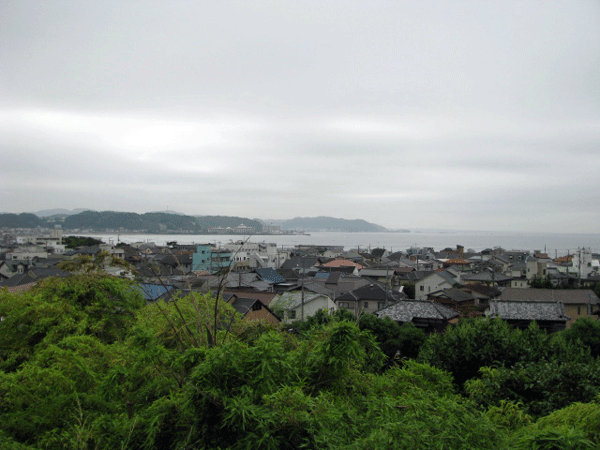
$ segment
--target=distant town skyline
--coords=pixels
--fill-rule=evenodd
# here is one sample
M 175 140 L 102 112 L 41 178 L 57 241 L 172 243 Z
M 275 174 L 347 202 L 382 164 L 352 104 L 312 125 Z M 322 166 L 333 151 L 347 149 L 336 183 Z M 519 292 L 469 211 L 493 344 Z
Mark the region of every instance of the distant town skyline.
M 55 208 L 129 211 L 139 213 L 169 209 L 191 215 L 218 215 L 282 219 L 323 216 L 364 220 L 389 228 L 595 233 L 600 220 L 600 4 L 596 0 L 475 2 L 451 0 L 299 3 L 194 2 L 190 0 L 131 2 L 44 2 L 25 0 L 0 3 L 0 167 L 1 211 L 16 213 Z

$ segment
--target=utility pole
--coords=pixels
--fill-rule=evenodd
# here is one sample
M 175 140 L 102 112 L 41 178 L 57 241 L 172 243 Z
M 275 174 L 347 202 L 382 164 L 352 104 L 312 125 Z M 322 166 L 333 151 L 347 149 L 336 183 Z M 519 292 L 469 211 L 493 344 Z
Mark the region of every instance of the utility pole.
M 387 307 L 389 302 L 389 284 L 390 286 L 389 279 L 389 266 L 387 266 L 386 271 L 386 292 L 385 303 L 385 307 Z
M 304 287 L 305 267 L 305 260 L 303 257 L 302 262 L 302 269 L 303 275 L 302 273 L 301 288 L 301 319 L 303 323 L 304 321 L 304 298 L 305 300 L 304 293 Z

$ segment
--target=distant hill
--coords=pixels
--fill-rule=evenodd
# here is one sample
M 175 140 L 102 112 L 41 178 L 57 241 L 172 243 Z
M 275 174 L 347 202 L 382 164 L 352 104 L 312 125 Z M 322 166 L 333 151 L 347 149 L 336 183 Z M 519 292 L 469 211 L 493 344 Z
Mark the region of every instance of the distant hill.
M 183 215 L 187 215 L 184 213 L 172 210 L 164 210 L 162 211 L 152 211 L 149 213 L 161 213 L 166 214 Z
M 191 216 L 158 212 L 141 214 L 127 212 L 105 211 L 101 212 L 91 211 L 85 211 L 75 215 L 66 217 L 62 225 L 63 229 L 79 229 L 100 231 L 113 230 L 148 233 L 187 233 L 200 234 L 207 233 L 209 227 L 233 228 L 243 224 L 248 227 L 254 227 L 257 233 L 262 231 L 262 224 L 249 218 L 222 216 Z
M 10 213 L 4 213 L 0 215 L 0 227 L 11 228 L 33 228 L 42 227 L 46 226 L 46 222 L 35 214 L 29 213 L 14 214 Z
M 366 221 L 361 219 L 356 219 L 352 220 L 322 216 L 309 218 L 305 217 L 303 218 L 299 217 L 289 220 L 277 221 L 283 230 L 325 231 L 348 232 L 384 232 L 388 230 L 383 227 Z
M 14 214 L 8 213 L 0 214 L 0 227 L 19 228 L 53 227 L 59 223 L 65 231 L 76 229 L 100 232 L 111 230 L 145 233 L 171 233 L 204 234 L 212 227 L 234 228 L 242 224 L 255 229 L 256 233 L 261 233 L 264 225 L 278 225 L 283 230 L 358 232 L 384 232 L 389 230 L 381 226 L 359 219 L 352 220 L 322 216 L 318 217 L 299 217 L 289 220 L 264 220 L 233 216 L 189 216 L 174 211 L 139 214 L 131 212 L 103 211 L 102 212 L 87 210 L 78 212 L 62 209 L 53 209 L 30 213 Z
M 212 227 L 234 228 L 242 224 L 246 226 L 255 228 L 258 232 L 262 231 L 263 225 L 261 222 L 253 219 L 234 216 L 194 216 L 199 226 L 205 229 Z
M 66 215 L 66 216 L 78 214 L 84 211 L 89 210 L 84 208 L 78 208 L 71 210 L 60 208 L 55 209 L 50 209 L 38 211 L 33 213 L 39 217 L 46 217 L 58 215 Z

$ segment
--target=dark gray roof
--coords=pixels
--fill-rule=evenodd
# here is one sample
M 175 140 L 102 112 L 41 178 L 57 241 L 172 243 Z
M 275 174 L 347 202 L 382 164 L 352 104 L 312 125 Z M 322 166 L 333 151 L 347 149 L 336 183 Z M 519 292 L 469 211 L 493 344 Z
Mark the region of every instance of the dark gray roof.
M 0 282 L 0 287 L 12 287 L 19 286 L 27 284 L 38 281 L 40 281 L 33 278 L 28 274 L 24 273 L 25 274 L 17 274 Z
M 279 273 L 284 277 L 286 281 L 291 281 L 291 280 L 295 281 L 299 279 L 299 276 L 297 272 L 291 269 L 285 269 L 282 268 L 278 269 L 278 273 Z
M 227 277 L 227 282 L 226 284 L 228 288 L 232 288 L 251 287 L 254 282 L 258 281 L 258 274 L 254 273 L 230 272 Z
M 251 310 L 255 303 L 262 303 L 259 299 L 241 298 L 236 298 L 231 304 L 235 310 L 243 316 L 244 316 Z
M 450 272 L 446 270 L 439 272 L 434 272 L 436 273 L 440 276 L 448 283 L 451 285 L 453 285 L 458 282 L 457 281 L 456 277 Z
M 514 277 L 507 276 L 501 273 L 495 273 L 493 274 L 488 271 L 482 271 L 478 273 L 468 274 L 464 274 L 461 278 L 465 281 L 490 282 L 494 281 L 495 282 L 500 283 L 508 281 Z
M 397 261 L 406 258 L 406 252 L 398 251 L 387 256 L 388 259 Z
M 327 284 L 338 284 L 341 279 L 343 278 L 343 274 L 340 272 L 331 272 L 329 277 L 327 277 L 326 285 Z
M 534 301 L 561 302 L 565 304 L 598 304 L 600 300 L 596 294 L 590 289 L 537 289 L 531 288 L 527 289 L 511 288 L 505 288 L 502 292 L 498 299 L 500 300 L 519 301 Z
M 410 322 L 414 319 L 427 319 L 448 320 L 457 316 L 459 313 L 432 301 L 426 300 L 403 300 L 374 313 L 380 318 L 387 317 L 398 322 Z
M 400 279 L 409 281 L 410 282 L 415 283 L 436 272 L 430 270 L 428 271 L 418 270 L 416 271 L 411 272 L 401 275 L 399 275 Z
M 397 301 L 407 296 L 398 292 L 395 292 L 380 285 L 379 283 L 372 282 L 369 284 L 355 289 L 336 298 L 336 300 L 345 301 L 367 300 L 382 301 L 388 300 L 391 301 Z
M 383 268 L 385 269 L 377 268 L 364 268 L 359 271 L 359 276 L 364 277 L 384 277 L 394 275 L 394 271 L 393 269 L 389 269 Z
M 317 257 L 292 257 L 284 262 L 281 267 L 285 269 L 303 269 L 303 268 L 307 270 L 312 267 L 321 263 L 321 258 Z
M 236 298 L 231 304 L 235 310 L 243 316 L 245 316 L 249 311 L 253 309 L 254 305 L 260 304 L 260 308 L 263 308 L 267 310 L 275 317 L 280 320 L 278 316 L 267 306 L 259 299 L 249 298 Z
M 31 269 L 28 273 L 33 279 L 39 280 L 51 277 L 55 277 L 64 278 L 69 277 L 71 274 L 56 267 L 36 267 Z
M 329 289 L 321 284 L 309 281 L 304 283 L 304 289 L 308 291 L 320 294 L 323 294 L 331 297 L 335 296 L 335 292 L 333 290 Z
M 474 299 L 473 295 L 456 288 L 448 288 L 428 294 L 430 296 L 442 298 L 447 298 L 455 302 L 462 302 L 472 300 Z
M 564 305 L 559 302 L 546 302 L 534 301 L 530 302 L 524 301 L 513 301 L 491 300 L 489 309 L 485 312 L 488 317 L 499 317 L 505 320 L 554 321 L 566 321 L 570 318 L 565 315 Z
M 371 251 L 371 255 L 376 258 L 382 258 L 385 254 L 387 251 L 386 249 L 382 248 L 376 248 L 372 250 Z

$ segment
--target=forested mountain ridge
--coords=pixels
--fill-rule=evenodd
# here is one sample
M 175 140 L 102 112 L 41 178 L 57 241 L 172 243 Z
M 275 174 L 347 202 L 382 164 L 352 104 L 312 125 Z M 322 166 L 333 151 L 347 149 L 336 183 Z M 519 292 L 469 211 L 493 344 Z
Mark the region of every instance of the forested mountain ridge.
M 43 227 L 52 228 L 58 224 L 65 230 L 73 230 L 73 229 L 99 231 L 114 230 L 151 233 L 194 233 L 198 234 L 207 233 L 209 229 L 214 227 L 235 228 L 242 224 L 253 229 L 258 233 L 262 232 L 263 225 L 259 221 L 244 217 L 230 216 L 191 216 L 158 212 L 141 214 L 130 212 L 106 211 L 99 212 L 88 210 L 75 214 L 66 216 L 61 214 L 53 216 L 40 217 L 32 213 L 23 213 L 19 214 L 7 213 L 0 214 L 0 228 L 34 228 Z
M 66 217 L 62 225 L 64 229 L 92 229 L 96 230 L 115 229 L 121 229 L 129 231 L 138 231 L 150 233 L 182 232 L 187 233 L 202 233 L 213 227 L 234 228 L 241 224 L 253 228 L 257 232 L 262 231 L 262 224 L 257 221 L 247 218 L 232 216 L 192 216 L 162 213 L 149 213 L 141 214 L 125 212 L 106 211 L 102 212 L 86 211 L 79 214 Z
M 0 216 L 0 228 L 32 228 L 43 227 L 47 225 L 47 221 L 41 218 L 34 214 L 30 213 L 12 214 L 14 213 L 2 213 Z
M 279 225 L 283 231 L 294 230 L 315 231 L 350 232 L 383 232 L 388 230 L 384 227 L 368 222 L 362 219 L 347 219 L 322 216 L 316 217 L 298 217 L 287 220 L 265 220 L 234 216 L 208 215 L 204 216 L 196 215 L 192 216 L 174 212 L 152 212 L 141 214 L 130 212 L 85 210 L 75 214 L 61 214 L 41 216 L 33 213 L 14 214 L 10 213 L 0 213 L 0 227 L 13 228 L 22 228 L 53 227 L 60 224 L 65 231 L 74 229 L 100 231 L 115 230 L 132 231 L 150 233 L 206 233 L 211 228 L 235 228 L 242 224 L 247 227 L 254 228 L 254 232 L 261 233 L 264 225 Z

